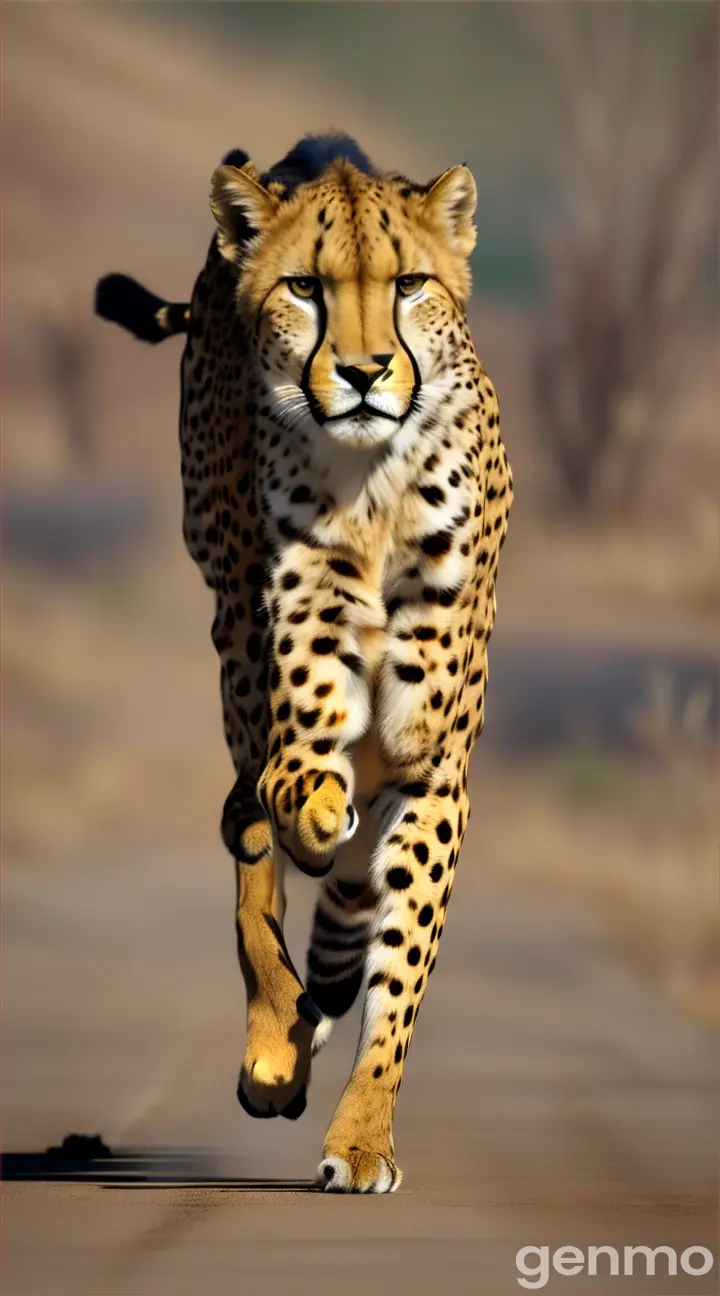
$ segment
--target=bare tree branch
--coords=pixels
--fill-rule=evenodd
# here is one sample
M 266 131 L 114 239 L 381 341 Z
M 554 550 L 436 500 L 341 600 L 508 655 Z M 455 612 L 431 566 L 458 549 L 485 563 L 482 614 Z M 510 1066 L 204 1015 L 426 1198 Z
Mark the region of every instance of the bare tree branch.
M 675 378 L 674 359 L 701 270 L 710 250 L 718 215 L 716 49 L 704 30 L 659 112 L 658 96 L 644 95 L 642 43 L 636 14 L 625 22 L 626 58 L 604 48 L 585 13 L 589 6 L 554 6 L 552 20 L 532 9 L 531 24 L 552 68 L 567 110 L 569 138 L 561 143 L 563 184 L 570 224 L 553 257 L 552 305 L 537 343 L 533 374 L 540 429 L 567 501 L 586 512 L 603 504 L 627 507 L 638 491 L 646 455 L 667 422 Z M 627 131 L 619 122 L 618 104 L 624 104 L 630 118 Z M 628 88 L 637 86 L 637 103 L 628 107 Z

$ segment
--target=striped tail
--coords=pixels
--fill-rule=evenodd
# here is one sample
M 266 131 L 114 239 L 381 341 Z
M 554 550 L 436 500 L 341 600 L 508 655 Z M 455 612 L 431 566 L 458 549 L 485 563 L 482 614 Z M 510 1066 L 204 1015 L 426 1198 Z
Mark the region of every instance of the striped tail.
M 317 1029 L 312 1052 L 318 1052 L 329 1036 L 334 1022 L 349 1010 L 356 998 L 362 984 L 368 936 L 375 909 L 376 895 L 366 883 L 333 878 L 322 885 L 315 911 L 310 947 L 308 953 L 307 991 L 326 1018 Z
M 94 308 L 97 315 L 111 322 L 115 322 L 141 340 L 155 345 L 170 336 L 188 333 L 190 317 L 190 307 L 188 303 L 169 303 L 158 297 L 129 276 L 114 273 L 101 278 L 96 285 Z

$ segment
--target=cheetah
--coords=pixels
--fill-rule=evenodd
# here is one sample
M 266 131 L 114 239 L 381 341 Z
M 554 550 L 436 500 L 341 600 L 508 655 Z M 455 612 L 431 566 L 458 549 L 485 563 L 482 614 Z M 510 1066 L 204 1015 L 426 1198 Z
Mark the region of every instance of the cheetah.
M 400 1185 L 392 1132 L 393 1112 L 420 1004 L 433 969 L 469 812 L 467 777 L 472 746 L 482 730 L 499 553 L 506 535 L 513 491 L 495 391 L 472 344 L 466 317 L 477 190 L 469 169 L 457 164 L 426 185 L 377 171 L 350 137 L 307 137 L 264 176 L 239 149 L 228 154 L 211 179 L 210 204 L 217 226 L 189 303 L 166 303 L 124 275 L 107 275 L 96 287 L 96 312 L 152 343 L 183 332 L 180 428 L 185 543 L 214 597 L 213 643 L 219 656 L 224 730 L 236 777 L 222 813 L 221 838 L 236 863 L 238 955 L 247 993 L 247 1036 L 237 1098 L 251 1116 L 298 1118 L 305 1108 L 312 1059 L 362 989 L 362 1026 L 354 1066 L 327 1132 L 315 1184 L 322 1191 L 386 1193 Z M 285 869 L 290 863 L 319 882 L 304 986 L 283 938 Z

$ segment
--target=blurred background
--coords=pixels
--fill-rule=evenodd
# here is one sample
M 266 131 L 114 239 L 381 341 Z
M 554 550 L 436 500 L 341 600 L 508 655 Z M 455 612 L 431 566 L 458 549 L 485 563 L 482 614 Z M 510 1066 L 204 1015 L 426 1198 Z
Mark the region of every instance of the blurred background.
M 348 1022 L 317 1066 L 311 1109 L 300 1126 L 254 1125 L 234 1107 L 233 1085 L 242 1050 L 244 997 L 234 958 L 232 866 L 219 844 L 218 816 L 232 776 L 221 732 L 209 597 L 182 546 L 177 429 L 179 343 L 148 348 L 92 317 L 93 283 L 108 270 L 125 270 L 173 301 L 187 298 L 213 229 L 206 196 L 213 167 L 235 145 L 266 169 L 304 133 L 336 127 L 355 135 L 378 166 L 425 181 L 457 161 L 470 164 L 480 191 L 471 330 L 499 393 L 517 497 L 501 571 L 485 734 L 473 760 L 473 814 L 443 950 L 413 1049 L 397 1116 L 397 1139 L 415 1220 L 441 1206 L 421 1194 L 432 1181 L 442 1202 L 470 1204 L 469 1245 L 497 1206 L 506 1213 L 486 1234 L 515 1236 L 523 1203 L 552 1210 L 559 1225 L 580 1202 L 596 1232 L 609 1202 L 651 1205 L 661 1240 L 702 1218 L 712 1199 L 720 984 L 720 911 L 717 888 L 718 668 L 718 14 L 714 3 L 296 3 L 6 4 L 4 12 L 4 227 L 3 770 L 5 1145 L 23 1157 L 77 1129 L 138 1149 L 137 1182 L 169 1174 L 157 1148 L 212 1147 L 212 1162 L 184 1162 L 180 1175 L 311 1176 L 325 1126 L 350 1066 L 358 1021 Z M 94 1225 L 46 1199 L 44 1229 L 67 1262 L 52 1292 L 182 1292 L 192 1268 L 156 1271 L 93 1269 L 80 1241 Z M 13 1291 L 46 1293 L 49 1269 L 34 1246 L 39 1216 L 20 1190 L 5 1212 Z M 421 1230 L 438 1229 L 435 1260 L 463 1292 L 470 1272 L 452 1227 L 429 1214 Z M 300 963 L 313 888 L 290 879 L 290 944 Z M 488 1245 L 472 1261 L 499 1292 L 517 1289 L 512 1267 Z M 115 1243 L 121 1250 L 145 1227 L 128 1208 Z M 254 1237 L 265 1225 L 247 1206 Z

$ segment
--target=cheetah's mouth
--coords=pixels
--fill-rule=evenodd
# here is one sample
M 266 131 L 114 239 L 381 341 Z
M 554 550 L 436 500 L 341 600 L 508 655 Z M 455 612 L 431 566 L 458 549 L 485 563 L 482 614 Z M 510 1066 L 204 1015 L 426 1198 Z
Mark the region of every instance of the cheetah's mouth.
M 347 419 L 356 420 L 362 423 L 366 423 L 379 418 L 385 419 L 395 423 L 401 423 L 400 418 L 388 412 L 378 409 L 364 401 L 349 410 L 333 415 L 321 415 L 319 419 L 316 413 L 316 419 L 321 425 Z

